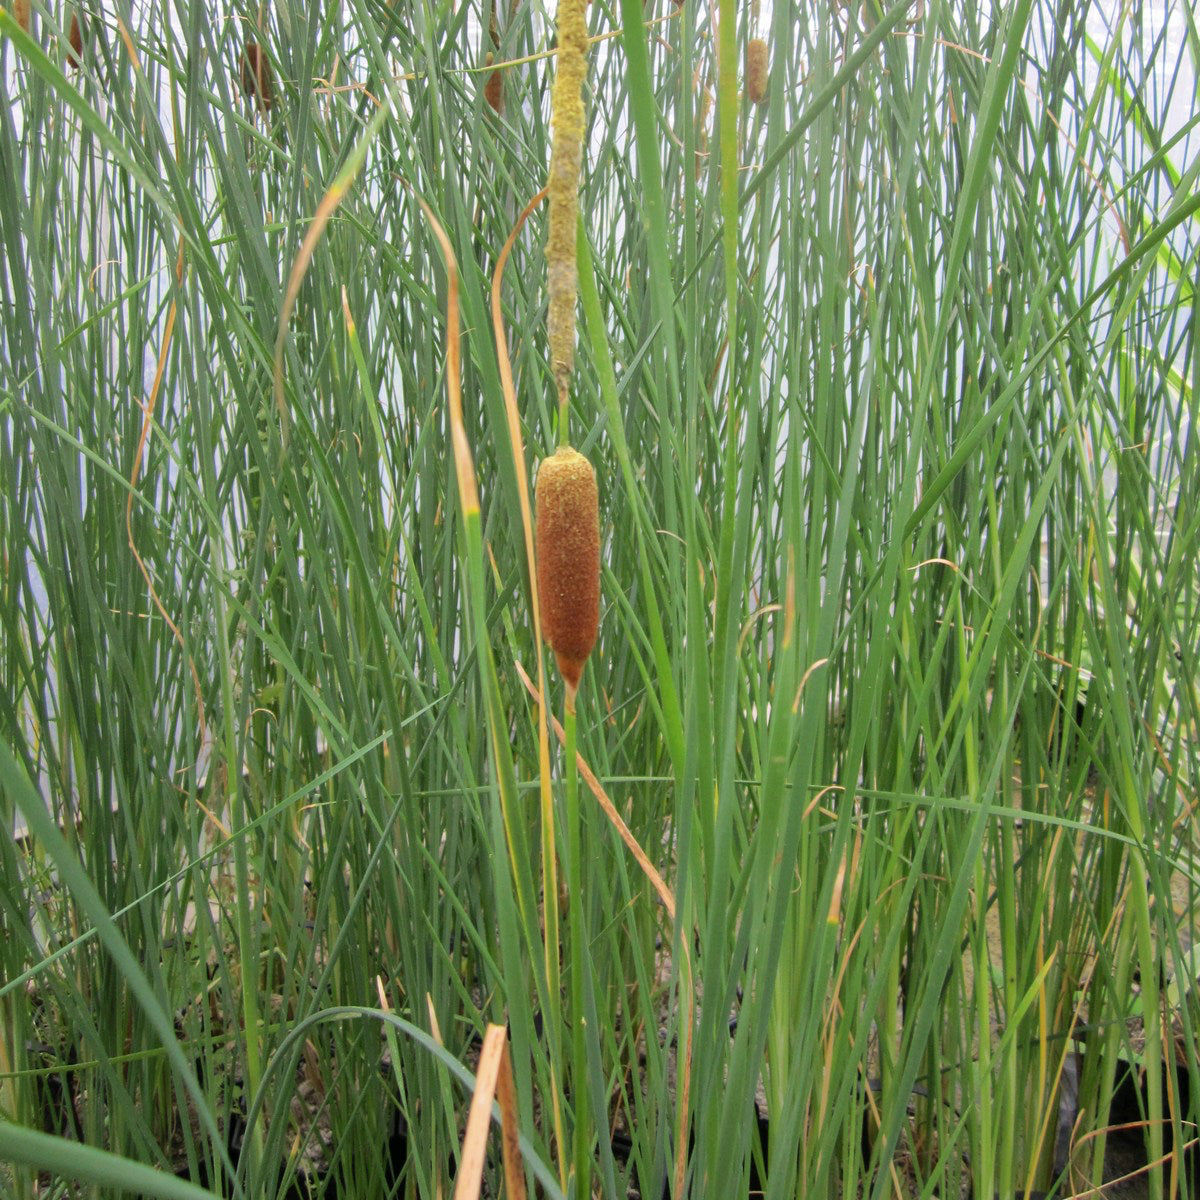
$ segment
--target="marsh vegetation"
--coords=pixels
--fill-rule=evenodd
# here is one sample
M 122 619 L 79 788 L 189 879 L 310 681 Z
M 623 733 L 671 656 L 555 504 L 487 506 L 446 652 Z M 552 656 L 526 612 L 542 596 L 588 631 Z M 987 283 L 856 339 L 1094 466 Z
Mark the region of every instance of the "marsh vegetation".
M 0 1064 L 0 1195 L 370 1199 L 450 1194 L 485 1028 L 506 1027 L 527 1182 L 545 1196 L 741 1197 L 1097 1195 L 1119 1123 L 1147 1195 L 1196 1195 L 1189 1157 L 1200 1107 L 1194 931 L 1200 765 L 1200 458 L 1195 451 L 1200 213 L 1196 16 L 1186 3 L 592 2 L 578 227 L 578 329 L 566 411 L 547 338 L 546 205 L 555 14 L 537 0 L 349 0 L 333 4 L 33 3 L 0 12 L 0 659 Z M 569 713 L 562 680 L 534 632 L 532 486 L 570 416 L 570 443 L 594 468 L 599 499 L 600 629 Z M 502 1189 L 497 1138 L 484 1186 Z

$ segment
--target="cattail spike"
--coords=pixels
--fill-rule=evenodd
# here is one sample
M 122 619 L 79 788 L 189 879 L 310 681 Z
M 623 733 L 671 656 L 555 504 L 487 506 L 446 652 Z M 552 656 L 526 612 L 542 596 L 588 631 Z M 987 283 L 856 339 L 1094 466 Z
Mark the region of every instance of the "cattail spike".
M 503 115 L 504 109 L 503 80 L 501 71 L 497 69 L 492 71 L 488 77 L 484 90 L 485 102 L 499 115 Z M 501 47 L 501 38 L 494 2 L 489 19 L 489 37 L 491 48 L 486 55 L 485 65 L 492 66 Z
M 67 63 L 72 68 L 77 69 L 81 66 L 83 47 L 83 31 L 78 13 L 73 13 L 70 22 L 68 36 L 69 49 L 67 55 Z
M 768 48 L 764 39 L 756 38 L 748 43 L 746 55 L 746 89 L 749 100 L 756 105 L 761 105 L 767 100 L 768 80 Z
M 256 102 L 264 114 L 270 110 L 273 104 L 274 96 L 273 74 L 268 60 L 262 48 L 253 40 L 247 39 L 240 63 L 241 86 L 246 95 Z
M 541 463 L 536 482 L 536 552 L 538 585 L 543 633 L 553 651 L 567 687 L 567 702 L 572 709 L 584 666 L 594 646 L 598 632 L 600 572 L 598 494 L 595 471 L 586 458 L 570 447 L 562 447 Z
M 547 188 L 549 205 L 547 256 L 548 278 L 548 305 L 547 328 L 551 364 L 561 404 L 567 393 L 574 363 L 575 315 L 577 296 L 576 248 L 579 174 L 581 169 L 584 120 L 582 89 L 586 73 L 587 32 L 584 0 L 559 0 L 557 23 L 558 37 L 557 67 L 552 106 L 553 143 Z
M 28 33 L 30 29 L 30 21 L 31 9 L 30 0 L 14 0 L 12 8 L 14 19 L 24 32 Z
M 484 90 L 484 98 L 488 105 L 499 115 L 503 115 L 504 110 L 503 87 L 503 80 L 501 71 L 497 69 L 492 71 L 488 77 Z M 494 60 L 493 52 L 488 52 L 486 56 L 485 65 L 490 66 Z

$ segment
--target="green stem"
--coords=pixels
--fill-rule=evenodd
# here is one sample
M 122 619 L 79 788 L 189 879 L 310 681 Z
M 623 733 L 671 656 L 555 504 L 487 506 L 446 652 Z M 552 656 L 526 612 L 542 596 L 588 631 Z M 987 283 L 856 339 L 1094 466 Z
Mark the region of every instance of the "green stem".
M 564 705 L 565 758 L 564 771 L 566 801 L 567 875 L 571 958 L 570 964 L 573 1100 L 574 1107 L 573 1150 L 575 1183 L 574 1194 L 579 1197 L 590 1197 L 590 1143 L 587 1096 L 586 1019 L 584 977 L 584 959 L 586 948 L 583 917 L 584 901 L 582 882 L 582 843 L 576 753 L 576 714 L 573 701 L 569 700 Z
M 1016 853 L 1011 822 L 1003 821 L 999 829 L 999 849 L 996 870 L 1002 969 L 1003 1007 L 1006 1024 L 1015 1021 L 1019 1000 L 1017 981 L 1017 924 L 1015 862 Z M 1028 1163 L 1018 1164 L 1018 1158 L 1029 1153 L 1028 1139 L 1018 1137 L 1018 1113 L 1029 1101 L 1029 1092 L 1021 1088 L 1021 1081 L 1018 1077 L 1018 1057 L 1022 1043 L 1018 1033 L 1010 1042 L 1003 1058 L 1001 1134 L 997 1158 L 999 1187 L 1002 1195 L 1012 1194 L 1015 1171 L 1028 1169 Z
M 880 1062 L 880 1111 L 889 1111 L 890 1105 L 897 1102 L 896 1089 L 897 1067 L 900 1045 L 900 1034 L 898 1006 L 902 983 L 902 959 L 905 953 L 905 941 L 899 941 L 885 964 L 888 982 L 881 999 L 878 1014 Z M 907 823 L 898 820 L 892 823 L 891 862 L 902 862 L 907 849 Z M 889 908 L 894 908 L 894 901 L 889 900 Z
M 570 407 L 569 392 L 564 390 L 560 393 L 559 397 L 557 431 L 557 449 L 570 447 L 569 418 Z
M 236 920 L 245 1051 L 245 1095 L 251 1097 L 257 1094 L 262 1074 L 260 1053 L 261 1023 L 258 1001 L 258 943 L 253 922 L 249 867 L 246 843 L 250 836 L 238 749 L 234 669 L 224 595 L 219 587 L 214 589 L 221 692 L 223 755 L 233 828 L 238 832 L 232 843 L 236 888 Z M 248 1161 L 243 1177 L 252 1190 L 263 1151 L 262 1125 L 255 1125 L 246 1150 Z M 228 579 L 222 538 L 213 538 L 214 571 L 220 581 Z
M 253 923 L 248 861 L 246 846 L 247 833 L 234 839 L 233 850 L 236 884 L 236 915 L 245 1046 L 246 1096 L 256 1096 L 262 1072 L 259 1050 L 261 1027 L 258 999 L 259 978 L 258 967 L 258 943 Z M 231 794 L 230 798 L 234 829 L 245 831 L 248 824 L 245 801 L 240 784 L 240 772 L 235 766 L 237 760 L 232 751 L 235 744 L 231 729 L 226 729 L 226 743 L 229 748 L 226 759 Z M 250 1159 L 245 1177 L 252 1185 L 261 1156 L 263 1138 L 261 1125 L 255 1125 L 248 1147 Z M 228 715 L 227 726 L 232 724 L 232 697 L 224 706 Z

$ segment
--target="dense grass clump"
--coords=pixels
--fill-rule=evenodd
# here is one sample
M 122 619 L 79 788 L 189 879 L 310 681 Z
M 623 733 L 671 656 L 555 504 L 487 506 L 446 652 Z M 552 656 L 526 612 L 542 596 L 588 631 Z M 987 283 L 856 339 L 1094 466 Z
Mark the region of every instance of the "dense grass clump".
M 1191 1196 L 1200 1093 L 1195 956 L 1200 748 L 1196 280 L 1200 275 L 1197 31 L 1188 5 L 1049 4 L 565 3 L 562 21 L 536 3 L 125 4 L 0 7 L 0 1122 L 0 1197 L 447 1197 L 480 1145 L 461 1148 L 475 1070 L 497 1076 L 505 1026 L 526 1182 L 546 1196 L 718 1198 L 1087 1195 L 1129 1171 L 1148 1196 Z M 505 1186 L 495 1139 L 483 1170 L 491 1195 Z

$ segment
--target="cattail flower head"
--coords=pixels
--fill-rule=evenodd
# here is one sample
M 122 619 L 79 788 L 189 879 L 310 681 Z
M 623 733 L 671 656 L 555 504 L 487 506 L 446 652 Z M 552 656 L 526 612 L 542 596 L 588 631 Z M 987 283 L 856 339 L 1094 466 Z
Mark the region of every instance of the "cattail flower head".
M 27 34 L 30 28 L 30 19 L 31 9 L 30 0 L 14 0 L 12 8 L 13 16 L 16 22 L 22 29 Z
M 69 49 L 67 55 L 67 62 L 70 67 L 78 69 L 82 63 L 83 41 L 83 31 L 78 12 L 72 14 L 69 27 L 68 38 Z
M 588 39 L 584 0 L 560 0 L 557 20 L 558 48 L 551 120 L 553 133 L 548 188 L 547 284 L 548 288 L 547 330 L 550 361 L 561 402 L 568 390 L 574 363 L 575 315 L 578 288 L 576 257 L 579 182 L 585 124 L 582 90 L 586 74 Z
M 491 72 L 484 89 L 484 97 L 486 102 L 498 115 L 502 115 L 504 110 L 503 85 L 502 73 L 498 69 Z M 486 56 L 486 65 L 491 65 L 494 60 L 493 52 L 488 52 Z
M 598 629 L 600 572 L 598 494 L 595 471 L 586 458 L 570 447 L 562 447 L 541 463 L 536 482 L 536 546 L 537 574 L 543 635 L 555 653 L 559 669 L 567 685 L 568 702 L 572 707 L 583 669 L 595 643 Z
M 746 55 L 746 89 L 749 100 L 756 105 L 762 105 L 767 100 L 768 78 L 768 47 L 763 39 L 755 38 L 748 43 Z
M 274 97 L 273 76 L 271 68 L 266 56 L 261 47 L 254 40 L 247 40 L 240 62 L 241 85 L 245 93 L 259 104 L 264 112 L 269 111 L 272 106 Z

